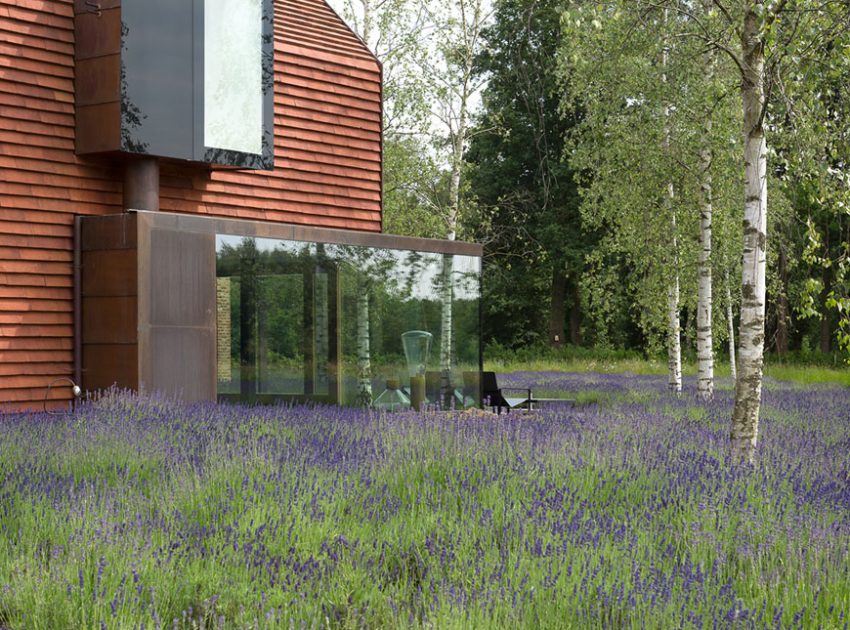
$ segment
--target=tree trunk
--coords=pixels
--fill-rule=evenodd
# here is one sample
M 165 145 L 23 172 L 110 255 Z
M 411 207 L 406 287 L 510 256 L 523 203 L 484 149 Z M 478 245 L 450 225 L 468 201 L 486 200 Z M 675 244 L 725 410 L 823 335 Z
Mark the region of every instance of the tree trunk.
M 728 267 L 727 265 L 725 271 L 726 310 L 728 329 L 728 346 L 730 365 L 730 374 L 733 381 L 737 380 L 735 341 L 734 321 L 733 304 L 731 294 L 731 288 Z
M 581 329 L 581 289 L 578 275 L 571 275 L 571 294 L 572 298 L 570 310 L 570 340 L 571 344 L 578 346 L 582 345 L 583 339 Z
M 705 401 L 713 398 L 714 382 L 713 342 L 712 329 L 712 216 L 713 211 L 711 167 L 712 157 L 710 149 L 706 148 L 700 153 L 702 179 L 701 187 L 699 268 L 698 273 L 697 339 L 698 381 L 697 386 L 698 396 Z M 711 126 L 710 121 L 706 126 L 706 132 L 710 138 Z
M 826 305 L 829 296 L 832 291 L 832 275 L 828 268 L 824 273 L 824 286 L 821 295 L 821 315 L 819 327 L 819 347 L 821 352 L 828 355 L 832 349 L 832 337 L 833 333 L 830 309 Z
M 552 348 L 561 348 L 564 342 L 566 307 L 565 309 L 567 281 L 566 274 L 561 266 L 556 264 L 553 268 L 552 275 L 550 299 L 549 328 L 549 343 Z
M 441 293 L 441 326 L 440 365 L 441 375 L 440 398 L 444 408 L 449 408 L 453 389 L 451 381 L 452 358 L 453 354 L 452 349 L 452 338 L 453 310 L 452 306 L 453 296 L 453 255 L 445 254 L 442 259 L 441 279 L 440 283 Z
M 674 205 L 675 201 L 675 190 L 672 181 L 667 184 L 667 206 L 671 215 L 672 239 L 671 245 L 672 257 L 671 276 L 667 295 L 668 317 L 668 386 L 671 392 L 678 394 L 682 392 L 681 349 L 681 331 L 679 309 L 680 294 L 678 268 L 679 261 L 678 252 L 677 227 L 677 218 Z M 670 106 L 665 93 L 662 108 L 662 116 L 664 120 L 663 149 L 666 155 L 670 153 L 671 143 Z M 666 86 L 668 79 L 666 71 L 669 57 L 669 49 L 665 43 L 662 53 L 662 83 Z M 668 15 L 666 7 L 663 18 L 666 26 Z
M 678 273 L 675 273 L 668 290 L 668 386 L 670 391 L 679 394 L 682 390 L 681 353 L 679 306 L 679 282 Z
M 763 125 L 763 115 L 765 106 L 764 45 L 761 37 L 764 9 L 763 0 L 753 0 L 747 4 L 742 34 L 743 68 L 742 81 L 743 129 L 745 160 L 745 184 L 744 235 L 742 269 L 742 296 L 739 335 L 738 372 L 732 421 L 731 444 L 733 460 L 737 463 L 753 463 L 757 445 L 764 356 L 765 319 L 767 220 L 767 147 Z
M 777 318 L 775 342 L 775 348 L 778 355 L 783 355 L 788 352 L 789 342 L 788 323 L 790 312 L 787 295 L 787 258 L 784 249 L 780 249 L 779 256 L 779 267 L 780 289 L 777 299 Z
M 370 347 L 369 302 L 369 292 L 366 283 L 361 282 L 357 298 L 357 365 L 358 391 L 356 402 L 357 406 L 369 407 L 372 403 L 371 364 Z

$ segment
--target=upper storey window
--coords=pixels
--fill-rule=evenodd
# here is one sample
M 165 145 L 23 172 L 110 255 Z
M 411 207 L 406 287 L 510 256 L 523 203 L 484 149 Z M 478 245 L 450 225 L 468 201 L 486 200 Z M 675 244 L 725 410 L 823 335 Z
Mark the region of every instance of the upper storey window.
M 223 150 L 252 154 L 263 154 L 263 50 L 262 41 L 263 9 L 261 0 L 206 0 L 204 20 L 204 142 L 206 147 L 217 147 Z
M 274 75 L 273 0 L 121 0 L 120 5 L 95 14 L 83 12 L 76 15 L 77 51 L 77 149 L 79 153 L 125 152 L 242 168 L 273 169 L 273 82 Z

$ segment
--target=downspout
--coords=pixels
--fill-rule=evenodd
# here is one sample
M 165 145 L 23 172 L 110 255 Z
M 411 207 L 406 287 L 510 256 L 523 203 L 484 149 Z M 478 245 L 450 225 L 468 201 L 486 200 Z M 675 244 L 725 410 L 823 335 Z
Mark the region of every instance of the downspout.
M 81 218 L 78 214 L 74 219 L 73 286 L 74 347 L 73 356 L 73 381 L 82 388 L 82 290 L 81 283 L 82 279 L 81 260 Z

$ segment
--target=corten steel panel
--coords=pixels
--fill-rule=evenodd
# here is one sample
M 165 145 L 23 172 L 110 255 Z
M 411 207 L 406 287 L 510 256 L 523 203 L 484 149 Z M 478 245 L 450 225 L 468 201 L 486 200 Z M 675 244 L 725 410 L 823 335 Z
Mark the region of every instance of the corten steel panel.
M 483 247 L 479 244 L 456 241 L 447 241 L 362 232 L 349 231 L 234 219 L 225 219 L 172 213 L 140 211 L 136 213 L 140 222 L 149 229 L 170 230 L 210 235 L 222 234 L 321 243 L 397 249 L 471 256 L 483 256 Z
M 120 130 L 120 103 L 106 103 L 105 104 L 82 106 L 76 108 L 76 117 L 77 123 L 75 141 L 75 150 L 79 153 L 93 153 L 119 150 L 121 145 Z
M 83 218 L 82 241 L 82 251 L 137 249 L 137 217 L 135 213 L 98 217 L 87 217 Z
M 152 375 L 151 380 L 140 382 L 140 387 L 145 391 L 161 393 L 187 401 L 215 401 L 216 375 L 216 333 L 213 329 L 156 326 L 150 328 L 151 360 L 148 372 Z
M 75 55 L 77 60 L 121 53 L 121 11 L 118 7 L 104 10 L 100 16 L 87 12 L 77 14 L 74 19 L 75 39 Z
M 84 251 L 82 255 L 82 297 L 111 296 L 133 296 L 137 294 L 137 259 L 135 250 L 110 250 Z
M 85 344 L 135 344 L 137 340 L 137 299 L 134 295 L 127 297 L 87 297 L 82 299 L 83 325 L 82 335 Z
M 77 61 L 75 65 L 75 91 L 77 107 L 95 105 L 120 101 L 120 55 L 115 54 Z
M 139 257 L 139 387 L 145 391 L 160 392 L 187 400 L 214 400 L 216 387 L 216 339 L 215 318 L 216 300 L 215 241 L 213 235 L 152 229 L 149 217 L 158 213 L 139 213 L 138 251 Z
M 106 389 L 114 385 L 123 389 L 138 389 L 138 348 L 136 344 L 83 344 L 83 358 L 82 387 L 88 391 L 93 391 Z
M 151 284 L 150 305 L 150 325 L 155 326 L 186 326 L 213 327 L 215 319 L 215 235 L 152 229 L 150 237 L 151 250 L 150 265 Z M 141 268 L 140 273 L 146 272 Z

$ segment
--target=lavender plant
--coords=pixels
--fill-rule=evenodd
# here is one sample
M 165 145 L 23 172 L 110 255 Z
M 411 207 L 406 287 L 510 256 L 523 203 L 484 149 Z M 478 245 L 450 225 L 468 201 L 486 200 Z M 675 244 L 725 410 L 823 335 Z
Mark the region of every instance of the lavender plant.
M 550 373 L 516 373 L 500 376 L 501 383 L 578 399 L 580 404 L 498 416 L 483 411 L 379 414 L 365 410 L 299 406 L 252 408 L 207 404 L 185 405 L 118 392 L 65 416 L 23 414 L 0 416 L 0 628 L 494 628 L 645 628 L 649 627 L 846 628 L 850 622 L 850 390 L 768 383 L 759 458 L 754 468 L 735 468 L 727 457 L 731 389 L 721 385 L 712 403 L 667 394 L 664 377 Z

